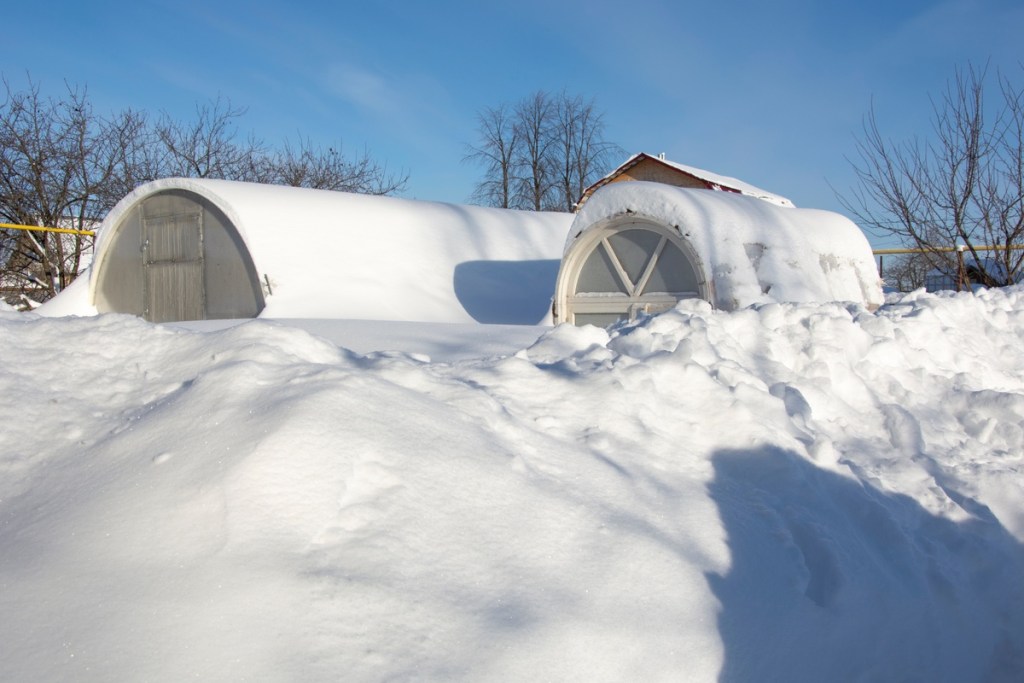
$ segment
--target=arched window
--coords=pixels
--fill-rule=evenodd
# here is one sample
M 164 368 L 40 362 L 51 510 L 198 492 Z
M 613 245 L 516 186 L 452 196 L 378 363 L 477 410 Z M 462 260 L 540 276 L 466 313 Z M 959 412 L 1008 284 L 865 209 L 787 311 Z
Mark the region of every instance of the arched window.
M 556 292 L 556 321 L 606 326 L 623 319 L 632 320 L 642 313 L 656 313 L 673 307 L 679 300 L 687 298 L 709 298 L 705 279 L 691 247 L 674 232 L 652 222 L 630 219 L 588 231 L 570 250 L 563 261 Z

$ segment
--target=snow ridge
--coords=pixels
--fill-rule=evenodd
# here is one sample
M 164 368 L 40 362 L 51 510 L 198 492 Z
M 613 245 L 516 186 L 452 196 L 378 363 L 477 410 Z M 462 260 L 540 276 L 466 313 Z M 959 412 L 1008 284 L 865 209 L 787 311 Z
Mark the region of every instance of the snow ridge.
M 1017 680 L 1024 667 L 1024 353 L 1024 288 L 895 298 L 876 311 L 837 304 L 766 304 L 724 314 L 693 300 L 661 315 L 607 330 L 558 326 L 515 354 L 445 363 L 393 350 L 358 355 L 301 330 L 257 320 L 224 330 L 199 332 L 147 324 L 126 316 L 54 319 L 0 312 L 0 393 L 7 405 L 0 445 L 0 677 L 9 680 L 178 680 L 195 676 L 224 680 L 793 680 Z

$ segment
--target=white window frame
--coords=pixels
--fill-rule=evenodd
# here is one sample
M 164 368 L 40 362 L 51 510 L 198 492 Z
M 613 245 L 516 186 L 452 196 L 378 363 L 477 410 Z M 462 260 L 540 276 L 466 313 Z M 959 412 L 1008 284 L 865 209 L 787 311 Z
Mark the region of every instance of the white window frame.
M 588 229 L 579 236 L 564 258 L 556 286 L 554 317 L 556 323 L 567 322 L 576 324 L 576 314 L 617 314 L 628 320 L 635 320 L 640 314 L 651 314 L 670 309 L 679 301 L 689 298 L 701 298 L 711 302 L 711 290 L 700 261 L 691 245 L 676 232 L 652 220 L 634 215 L 615 218 Z M 693 291 L 650 294 L 641 294 L 651 278 L 658 260 L 669 242 L 680 250 L 693 269 L 697 280 L 697 289 Z M 621 232 L 638 229 L 655 233 L 660 239 L 636 282 L 632 281 L 609 242 L 610 237 Z M 603 249 L 626 293 L 608 292 L 581 294 L 575 294 L 583 266 L 596 249 Z

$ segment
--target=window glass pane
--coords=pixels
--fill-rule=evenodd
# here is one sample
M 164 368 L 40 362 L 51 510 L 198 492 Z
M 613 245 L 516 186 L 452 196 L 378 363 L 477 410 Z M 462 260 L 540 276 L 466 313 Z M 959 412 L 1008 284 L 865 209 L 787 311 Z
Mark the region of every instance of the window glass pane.
M 647 230 L 632 229 L 622 231 L 610 236 L 608 240 L 620 263 L 626 271 L 634 285 L 638 282 L 661 238 L 657 233 Z
M 657 262 L 650 278 L 642 294 L 698 292 L 698 285 L 696 275 L 692 266 L 681 249 L 669 241 L 665 246 Z
M 619 321 L 627 318 L 627 314 L 605 313 L 578 313 L 574 315 L 575 324 L 579 326 L 588 324 L 600 327 L 607 327 Z
M 599 244 L 586 260 L 581 270 L 576 289 L 576 293 L 610 292 L 627 293 L 618 275 L 614 272 L 614 268 L 604 249 L 603 245 Z

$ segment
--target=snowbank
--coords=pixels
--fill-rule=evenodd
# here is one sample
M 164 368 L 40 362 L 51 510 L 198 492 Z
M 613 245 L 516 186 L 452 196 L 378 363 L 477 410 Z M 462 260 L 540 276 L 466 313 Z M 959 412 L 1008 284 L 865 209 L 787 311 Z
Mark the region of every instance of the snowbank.
M 588 681 L 847 680 L 1017 681 L 1024 666 L 1024 316 L 1024 289 L 955 296 L 909 295 L 872 312 L 856 306 L 770 304 L 722 314 L 701 301 L 613 330 L 559 326 L 516 354 L 444 364 L 390 350 L 360 356 L 297 329 L 259 321 L 207 333 L 150 325 L 128 316 L 62 319 L 0 313 L 0 395 L 6 406 L 0 446 L 0 674 L 3 680 L 584 680 Z

